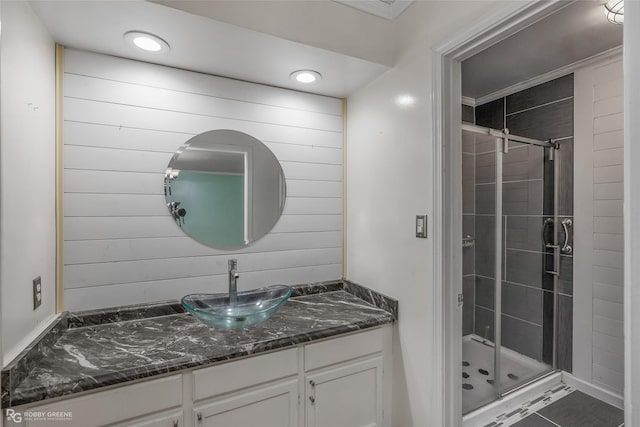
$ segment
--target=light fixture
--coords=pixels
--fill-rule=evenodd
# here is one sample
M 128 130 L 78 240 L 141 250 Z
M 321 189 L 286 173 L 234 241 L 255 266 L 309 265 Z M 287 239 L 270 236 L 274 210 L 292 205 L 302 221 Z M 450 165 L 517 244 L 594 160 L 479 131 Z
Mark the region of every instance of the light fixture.
M 624 20 L 624 0 L 608 0 L 604 5 L 606 12 L 607 19 L 611 22 L 618 24 L 622 24 Z
M 306 84 L 315 82 L 316 80 L 320 80 L 322 77 L 320 73 L 316 71 L 312 70 L 298 70 L 291 73 L 290 78 L 295 81 Z
M 159 37 L 149 33 L 138 31 L 131 31 L 124 34 L 124 37 L 129 43 L 138 48 L 153 53 L 164 53 L 170 50 L 168 43 Z

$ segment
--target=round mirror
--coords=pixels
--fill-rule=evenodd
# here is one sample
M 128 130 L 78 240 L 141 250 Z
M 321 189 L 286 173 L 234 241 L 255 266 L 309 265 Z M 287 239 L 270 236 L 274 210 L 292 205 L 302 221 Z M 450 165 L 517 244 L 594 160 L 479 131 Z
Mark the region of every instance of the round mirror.
M 187 234 L 198 241 L 214 248 L 227 249 L 243 247 L 267 234 L 277 222 L 283 210 L 286 196 L 286 186 L 283 171 L 275 155 L 259 140 L 242 132 L 231 130 L 213 130 L 197 135 L 189 140 L 175 152 L 167 167 L 164 180 L 164 191 L 168 209 L 177 224 Z

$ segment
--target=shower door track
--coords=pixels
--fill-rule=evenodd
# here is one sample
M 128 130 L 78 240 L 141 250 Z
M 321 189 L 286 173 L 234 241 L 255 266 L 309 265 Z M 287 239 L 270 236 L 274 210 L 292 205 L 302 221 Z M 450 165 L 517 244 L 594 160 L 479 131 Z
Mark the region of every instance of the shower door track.
M 541 372 L 541 373 L 520 384 L 514 386 L 498 394 L 498 398 L 501 399 L 509 395 L 530 385 L 537 382 L 542 379 L 552 375 L 558 372 L 561 372 L 561 370 L 557 368 L 550 368 L 549 370 Z
M 551 141 L 544 141 L 525 137 L 511 134 L 508 133 L 508 130 L 499 130 L 466 123 L 462 123 L 462 130 L 464 130 L 480 134 L 493 136 L 494 137 L 503 139 L 508 137 L 508 140 L 543 147 L 555 147 L 555 144 Z

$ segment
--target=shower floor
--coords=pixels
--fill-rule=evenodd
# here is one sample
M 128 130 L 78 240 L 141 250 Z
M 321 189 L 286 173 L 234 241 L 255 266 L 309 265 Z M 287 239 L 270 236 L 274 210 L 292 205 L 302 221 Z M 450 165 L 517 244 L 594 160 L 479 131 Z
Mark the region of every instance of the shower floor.
M 462 397 L 462 405 L 463 415 L 497 399 L 493 385 L 494 375 L 494 348 L 481 342 L 481 338 L 474 335 L 463 336 Z M 501 351 L 501 389 L 507 389 L 550 369 L 548 365 L 503 347 Z

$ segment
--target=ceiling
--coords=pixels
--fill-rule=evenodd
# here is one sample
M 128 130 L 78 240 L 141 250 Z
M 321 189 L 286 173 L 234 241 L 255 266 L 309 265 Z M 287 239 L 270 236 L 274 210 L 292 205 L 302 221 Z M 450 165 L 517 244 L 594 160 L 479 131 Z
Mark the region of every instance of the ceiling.
M 580 0 L 570 4 L 557 12 L 466 60 L 462 64 L 462 95 L 474 99 L 483 97 L 516 84 L 598 54 L 622 44 L 622 25 L 617 25 L 607 22 L 601 0 Z
M 326 0 L 219 0 L 212 1 L 190 0 L 150 0 L 150 1 L 190 13 L 289 40 L 381 64 L 392 66 L 394 61 L 393 22 L 334 1 Z M 387 5 L 380 0 L 357 0 L 358 4 L 376 4 Z
M 333 0 L 339 2 L 363 11 L 389 20 L 392 20 L 396 18 L 406 10 L 414 0 Z
M 347 54 L 271 35 L 179 10 L 159 4 L 139 0 L 135 1 L 30 1 L 31 6 L 55 40 L 64 46 L 243 80 L 341 98 L 346 97 L 389 69 L 390 61 L 362 59 L 365 55 Z M 161 55 L 139 51 L 123 40 L 123 33 L 132 30 L 138 30 L 155 34 L 167 41 L 172 48 L 169 52 Z M 323 79 L 311 85 L 304 85 L 289 79 L 290 73 L 299 69 L 312 69 L 321 72 Z M 358 19 L 388 21 L 353 9 L 335 2 L 328 2 L 337 7 L 359 14 Z

